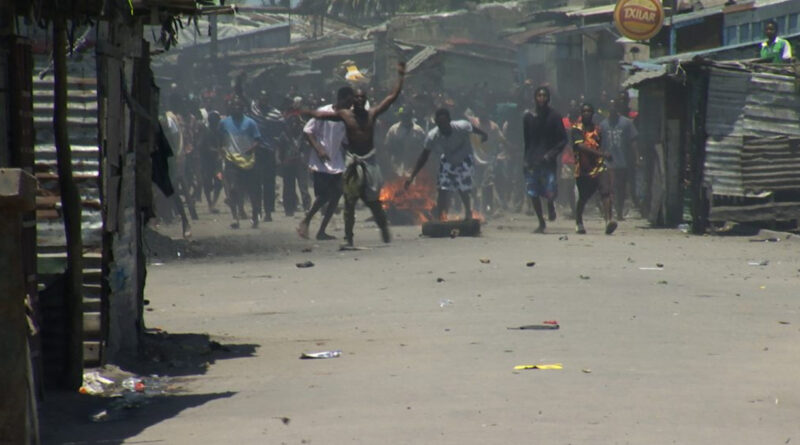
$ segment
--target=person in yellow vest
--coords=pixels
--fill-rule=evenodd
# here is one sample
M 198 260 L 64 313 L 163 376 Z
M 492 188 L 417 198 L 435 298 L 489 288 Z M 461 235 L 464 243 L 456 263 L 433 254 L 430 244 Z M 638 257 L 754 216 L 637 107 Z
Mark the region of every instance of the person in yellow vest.
M 768 63 L 779 64 L 791 62 L 792 56 L 792 51 L 790 43 L 786 40 L 777 36 L 778 32 L 778 23 L 774 20 L 770 20 L 766 22 L 764 33 L 767 39 L 760 45 L 760 57 L 759 61 Z

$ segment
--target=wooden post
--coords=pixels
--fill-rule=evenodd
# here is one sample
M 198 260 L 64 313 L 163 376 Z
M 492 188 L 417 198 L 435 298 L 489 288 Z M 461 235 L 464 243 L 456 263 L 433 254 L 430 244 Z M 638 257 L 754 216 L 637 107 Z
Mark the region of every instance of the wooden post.
M 68 343 L 68 368 L 64 383 L 67 388 L 77 389 L 82 385 L 83 355 L 82 266 L 81 204 L 79 191 L 73 177 L 72 170 L 71 150 L 68 138 L 67 113 L 66 25 L 64 17 L 55 17 L 53 24 L 54 94 L 54 113 L 53 122 L 57 160 L 57 168 L 67 246 L 67 265 L 66 276 Z
M 22 213 L 35 209 L 35 197 L 36 181 L 34 177 L 20 169 L 0 169 L 0 242 L 0 358 L 0 375 L 2 379 L 0 402 L 0 444 L 28 444 L 35 435 L 28 431 L 31 412 L 30 405 L 34 400 L 29 398 L 29 379 L 28 330 L 24 306 L 26 287 L 22 261 Z

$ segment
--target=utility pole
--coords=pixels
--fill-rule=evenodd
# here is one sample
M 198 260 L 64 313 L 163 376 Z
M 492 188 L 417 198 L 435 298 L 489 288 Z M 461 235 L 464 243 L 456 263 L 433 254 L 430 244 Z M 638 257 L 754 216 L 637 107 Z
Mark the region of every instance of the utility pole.
M 71 149 L 68 138 L 67 105 L 66 28 L 66 18 L 57 15 L 53 22 L 54 97 L 54 109 L 53 124 L 55 139 L 58 177 L 67 247 L 66 292 L 66 311 L 67 329 L 69 337 L 67 341 L 68 367 L 64 383 L 67 388 L 78 389 L 82 383 L 83 359 L 83 326 L 82 295 L 83 276 L 82 269 L 81 199 L 73 175 L 72 168 Z

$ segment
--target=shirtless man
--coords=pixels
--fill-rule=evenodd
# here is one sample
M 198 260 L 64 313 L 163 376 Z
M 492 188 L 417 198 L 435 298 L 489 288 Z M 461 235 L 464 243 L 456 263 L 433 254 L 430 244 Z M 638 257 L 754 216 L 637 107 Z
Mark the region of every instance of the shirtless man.
M 367 98 L 363 89 L 357 89 L 353 101 L 353 108 L 330 111 L 312 110 L 303 110 L 303 114 L 319 119 L 342 121 L 345 125 L 348 143 L 346 161 L 347 166 L 343 176 L 345 204 L 344 214 L 345 224 L 345 241 L 348 246 L 353 246 L 353 230 L 355 222 L 355 206 L 358 199 L 362 199 L 372 212 L 375 221 L 380 228 L 383 241 L 387 243 L 391 240 L 387 218 L 379 198 L 382 178 L 375 154 L 374 139 L 374 128 L 377 117 L 387 110 L 398 97 L 402 89 L 405 73 L 405 63 L 401 61 L 398 65 L 398 81 L 393 91 L 376 106 L 367 110 L 365 106 Z

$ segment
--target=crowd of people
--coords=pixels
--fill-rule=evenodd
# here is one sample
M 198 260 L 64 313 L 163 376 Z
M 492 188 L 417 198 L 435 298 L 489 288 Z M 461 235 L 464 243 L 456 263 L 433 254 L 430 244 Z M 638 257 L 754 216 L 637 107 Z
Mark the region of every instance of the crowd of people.
M 312 218 L 320 211 L 322 218 L 315 239 L 335 239 L 326 230 L 344 196 L 345 243 L 352 245 L 356 203 L 360 200 L 370 209 L 386 243 L 391 239 L 385 212 L 379 199 L 381 186 L 387 180 L 402 180 L 408 188 L 420 173 L 436 178 L 437 194 L 433 217 L 445 220 L 453 198 L 467 220 L 473 217 L 473 208 L 488 218 L 501 212 L 521 212 L 527 203 L 539 222 L 534 231 L 542 234 L 560 211 L 574 219 L 577 233 L 585 233 L 583 217 L 587 203 L 596 192 L 607 235 L 613 233 L 626 211 L 625 198 L 641 199 L 635 185 L 640 160 L 636 126 L 637 114 L 630 109 L 630 100 L 625 90 L 610 101 L 604 91 L 595 106 L 581 96 L 565 101 L 563 115 L 551 104 L 552 96 L 548 86 L 534 87 L 531 81 L 508 92 L 497 92 L 484 83 L 467 90 L 434 92 L 411 88 L 403 90 L 404 64 L 399 64 L 396 86 L 386 94 L 366 86 L 345 85 L 330 93 L 300 94 L 294 87 L 285 96 L 257 88 L 245 95 L 240 84 L 228 91 L 212 88 L 193 98 L 170 94 L 161 125 L 173 152 L 169 175 L 176 193 L 163 199 L 158 214 L 167 220 L 180 216 L 185 237 L 191 236 L 191 225 L 184 208 L 192 219 L 198 219 L 196 205 L 204 199 L 211 213 L 217 213 L 221 196 L 230 212 L 233 230 L 249 219 L 252 227 L 271 220 L 278 203 L 287 217 L 304 211 L 296 233 L 308 238 Z M 427 163 L 433 151 L 439 162 Z M 277 178 L 282 179 L 278 197 Z

